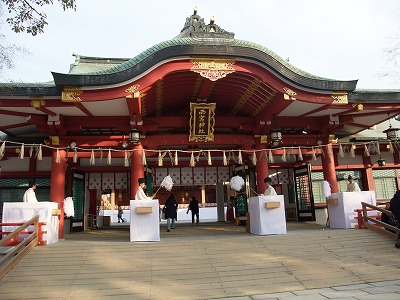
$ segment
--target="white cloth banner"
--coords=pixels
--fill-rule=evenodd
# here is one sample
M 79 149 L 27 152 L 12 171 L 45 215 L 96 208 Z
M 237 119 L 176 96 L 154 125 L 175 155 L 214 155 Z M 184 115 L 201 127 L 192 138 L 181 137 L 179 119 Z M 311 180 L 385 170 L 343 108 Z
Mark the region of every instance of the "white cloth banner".
M 130 200 L 130 241 L 133 242 L 160 241 L 160 235 L 159 212 L 159 200 Z M 136 209 L 140 207 L 151 207 L 152 212 L 148 213 L 137 213 Z
M 127 177 L 127 173 L 115 173 L 115 188 L 118 189 L 126 189 L 127 187 L 127 181 L 128 181 Z
M 114 173 L 102 173 L 102 190 L 109 189 L 114 189 L 115 185 Z
M 284 201 L 284 195 L 276 195 L 274 196 L 258 196 L 249 198 L 250 227 L 250 232 L 253 234 L 259 235 L 282 234 L 286 234 L 286 223 Z M 280 207 L 274 208 L 266 208 L 264 204 L 268 202 L 279 202 Z
M 329 218 L 330 228 L 343 229 L 355 228 L 358 222 L 355 218 L 358 214 L 353 210 L 362 208 L 361 202 L 369 203 L 375 206 L 376 202 L 375 192 L 371 191 L 363 191 L 359 192 L 347 192 L 331 193 L 331 199 L 338 199 L 338 204 L 328 204 L 328 212 Z
M 90 173 L 89 176 L 89 189 L 101 189 L 101 173 Z
M 5 202 L 3 205 L 3 223 L 24 223 L 32 218 L 37 215 L 39 215 L 39 222 L 46 222 L 46 225 L 42 226 L 43 231 L 47 231 L 47 233 L 43 235 L 43 239 L 47 241 L 47 244 L 55 243 L 59 241 L 58 233 L 59 229 L 59 221 L 58 216 L 52 216 L 52 209 L 58 209 L 58 203 L 54 202 L 40 202 L 34 203 L 12 202 Z M 12 231 L 18 228 L 18 226 L 3 226 L 3 231 Z M 27 231 L 33 231 L 33 226 L 29 226 Z
M 218 176 L 217 167 L 206 167 L 206 184 L 216 184 L 214 183 L 218 181 L 217 180 Z
M 228 182 L 230 179 L 229 171 L 229 167 L 218 167 L 218 182 Z

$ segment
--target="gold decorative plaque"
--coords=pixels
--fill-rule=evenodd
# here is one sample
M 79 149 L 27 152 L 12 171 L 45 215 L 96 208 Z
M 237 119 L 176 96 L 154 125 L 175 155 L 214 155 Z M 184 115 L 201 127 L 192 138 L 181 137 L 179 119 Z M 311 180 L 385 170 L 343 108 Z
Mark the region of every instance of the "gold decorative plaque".
M 333 100 L 332 104 L 341 105 L 348 104 L 348 101 L 347 94 L 335 94 L 331 96 L 334 100 Z
M 234 60 L 212 59 L 213 60 L 207 59 L 192 59 L 191 61 L 193 65 L 191 71 L 198 73 L 203 77 L 213 81 L 226 77 L 229 74 L 235 72 L 235 70 L 233 66 L 235 61 Z
M 43 106 L 45 105 L 45 100 L 44 102 L 43 97 L 30 97 L 31 101 L 30 105 L 36 109 L 40 109 Z
M 283 89 L 284 91 L 284 99 L 287 100 L 296 100 L 295 96 L 298 94 L 294 91 L 288 88 L 284 87 Z
M 79 96 L 84 92 L 78 87 L 66 87 L 62 92 L 61 98 L 62 102 L 80 102 L 82 101 Z
M 124 91 L 128 94 L 133 94 L 138 91 L 138 90 L 140 86 L 141 85 L 133 85 L 131 86 Z
M 215 113 L 216 103 L 190 103 L 190 130 L 189 141 L 202 142 L 214 141 L 214 133 L 215 117 Z

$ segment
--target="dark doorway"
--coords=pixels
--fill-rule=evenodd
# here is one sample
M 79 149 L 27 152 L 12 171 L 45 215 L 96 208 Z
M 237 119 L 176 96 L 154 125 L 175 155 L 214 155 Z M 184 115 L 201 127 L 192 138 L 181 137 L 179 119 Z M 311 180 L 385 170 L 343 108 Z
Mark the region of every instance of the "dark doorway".
M 294 179 L 295 185 L 296 205 L 297 209 L 297 217 L 298 221 L 315 221 L 315 213 L 314 200 L 312 191 L 311 170 L 311 165 L 307 164 L 299 167 L 293 168 Z

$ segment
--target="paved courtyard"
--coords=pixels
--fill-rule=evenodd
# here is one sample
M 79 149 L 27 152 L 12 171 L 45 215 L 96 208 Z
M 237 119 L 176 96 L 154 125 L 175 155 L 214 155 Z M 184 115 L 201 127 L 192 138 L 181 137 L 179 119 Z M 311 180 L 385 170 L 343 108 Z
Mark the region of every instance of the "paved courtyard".
M 256 236 L 245 232 L 245 228 L 229 223 L 201 223 L 197 225 L 178 222 L 176 229 L 166 232 L 165 224 L 161 225 L 161 242 L 129 243 L 129 226 L 115 224 L 109 228 L 68 234 L 58 243 L 35 248 L 13 269 L 0 282 L 0 299 L 197 299 L 231 299 L 235 300 L 270 299 L 400 299 L 400 250 L 394 247 L 394 241 L 365 229 L 338 230 L 307 223 L 288 223 L 287 235 Z

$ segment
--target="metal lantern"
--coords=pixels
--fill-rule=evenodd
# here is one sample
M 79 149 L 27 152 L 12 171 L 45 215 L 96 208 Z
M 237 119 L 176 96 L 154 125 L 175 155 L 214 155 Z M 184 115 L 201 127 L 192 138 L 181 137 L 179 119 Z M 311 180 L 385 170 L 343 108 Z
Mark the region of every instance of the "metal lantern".
M 130 129 L 129 136 L 129 141 L 133 143 L 140 143 L 140 132 L 135 128 L 131 130 Z
M 385 159 L 380 158 L 377 162 L 378 164 L 378 166 L 382 167 L 386 165 L 386 163 Z
M 391 124 L 388 129 L 384 130 L 383 133 L 386 133 L 387 139 L 390 140 L 396 140 L 397 138 L 397 131 L 400 129 L 396 128 L 392 128 Z

